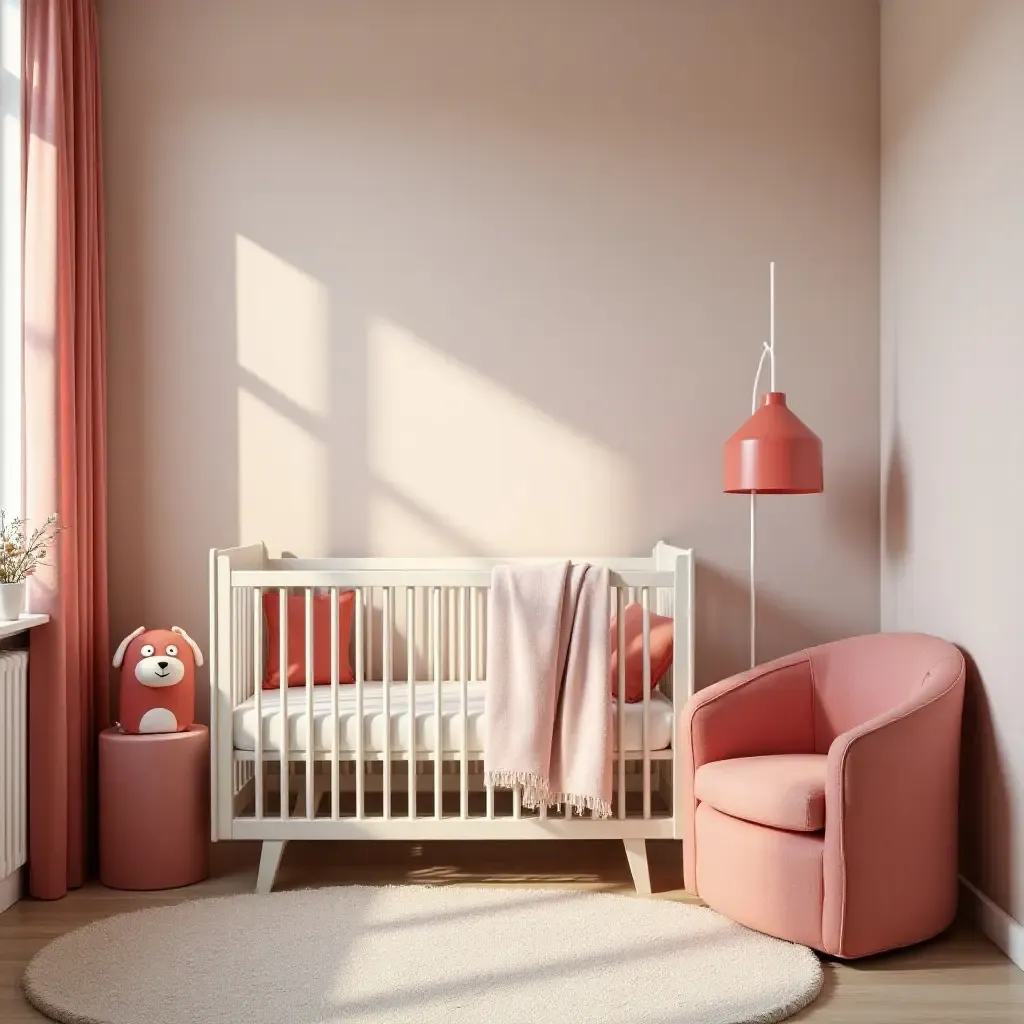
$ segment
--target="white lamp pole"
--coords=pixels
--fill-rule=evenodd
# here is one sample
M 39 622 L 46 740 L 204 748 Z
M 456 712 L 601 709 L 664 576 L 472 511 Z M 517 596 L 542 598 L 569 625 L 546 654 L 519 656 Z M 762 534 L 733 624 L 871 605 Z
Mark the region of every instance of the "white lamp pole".
M 771 261 L 769 277 L 769 304 L 770 308 L 769 323 L 769 341 L 763 344 L 753 387 L 751 409 L 752 416 L 757 411 L 759 383 L 765 359 L 768 356 L 770 363 L 770 391 L 775 392 L 776 367 L 775 360 L 775 264 Z M 756 664 L 756 490 L 750 493 L 750 538 L 749 561 L 750 612 L 750 662 L 752 669 Z

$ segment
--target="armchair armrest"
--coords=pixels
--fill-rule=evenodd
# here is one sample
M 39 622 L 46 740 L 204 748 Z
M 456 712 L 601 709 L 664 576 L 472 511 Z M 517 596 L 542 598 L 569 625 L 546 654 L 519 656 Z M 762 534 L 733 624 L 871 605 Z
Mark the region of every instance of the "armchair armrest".
M 762 665 L 701 690 L 688 701 L 684 714 L 683 740 L 694 771 L 704 763 L 731 758 L 772 754 L 813 752 L 813 695 L 810 665 L 807 655 L 803 652 Z
M 822 940 L 825 950 L 846 957 L 860 956 L 917 942 L 923 934 L 938 934 L 952 921 L 956 911 L 958 849 L 957 822 L 960 733 L 965 673 L 963 657 L 957 652 L 931 669 L 923 685 L 903 704 L 838 736 L 830 747 L 827 760 Z
M 696 801 L 693 792 L 693 779 L 697 768 L 708 762 L 740 757 L 772 754 L 813 752 L 813 684 L 809 659 L 805 651 L 763 665 L 703 689 L 690 698 L 684 711 L 681 735 L 677 739 L 682 766 L 684 884 L 692 892 L 696 891 L 695 813 Z

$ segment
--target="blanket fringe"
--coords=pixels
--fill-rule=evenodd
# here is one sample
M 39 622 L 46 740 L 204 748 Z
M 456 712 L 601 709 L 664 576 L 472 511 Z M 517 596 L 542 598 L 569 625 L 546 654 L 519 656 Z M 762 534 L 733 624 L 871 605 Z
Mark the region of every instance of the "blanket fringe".
M 522 805 L 528 809 L 537 809 L 542 806 L 559 808 L 564 805 L 570 807 L 573 813 L 582 816 L 585 811 L 589 811 L 594 818 L 605 819 L 612 817 L 612 810 L 610 802 L 596 796 L 572 793 L 551 793 L 548 779 L 538 773 L 508 770 L 485 771 L 485 785 L 507 790 L 522 787 Z

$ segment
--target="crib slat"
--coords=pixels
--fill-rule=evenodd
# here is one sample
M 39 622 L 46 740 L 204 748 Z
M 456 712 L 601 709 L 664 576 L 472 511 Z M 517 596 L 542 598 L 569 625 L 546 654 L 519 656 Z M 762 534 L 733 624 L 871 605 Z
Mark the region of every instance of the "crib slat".
M 460 815 L 463 820 L 469 817 L 469 808 L 468 741 L 468 652 L 466 648 L 467 638 L 468 596 L 467 589 L 463 587 L 459 592 L 459 652 L 461 687 L 461 723 L 462 735 L 461 758 L 460 799 Z
M 332 750 L 331 771 L 331 820 L 338 820 L 340 816 L 340 766 L 339 757 L 340 741 L 339 694 L 340 676 L 339 591 L 337 587 L 332 587 L 330 591 L 331 641 L 331 720 L 332 724 L 331 735 Z
M 478 607 L 479 589 L 474 587 L 470 589 L 470 680 L 476 682 L 479 678 L 478 656 L 479 652 L 478 623 Z
M 237 681 L 238 671 L 238 609 L 237 592 L 233 591 L 231 595 L 231 614 L 230 637 L 231 659 L 230 689 L 231 703 L 232 707 L 237 706 L 238 685 Z
M 238 698 L 239 687 L 238 682 L 240 663 L 238 648 L 240 642 L 239 613 L 239 603 L 240 591 L 235 590 L 231 591 L 231 613 L 230 636 L 231 660 L 230 691 L 232 709 L 239 703 Z
M 487 590 L 483 589 L 476 591 L 474 599 L 474 608 L 477 612 L 476 620 L 476 640 L 473 648 L 477 658 L 477 669 L 476 678 L 480 679 L 484 674 L 484 658 L 483 641 L 485 618 L 480 609 L 486 610 Z M 486 787 L 486 816 L 488 820 L 493 820 L 495 816 L 494 807 L 494 785 L 489 783 Z
M 374 679 L 374 587 L 363 588 L 366 599 L 366 614 L 365 618 L 366 640 L 366 645 L 364 657 L 364 670 L 366 679 Z
M 236 616 L 238 633 L 234 642 L 237 658 L 237 666 L 235 674 L 236 684 L 236 694 L 233 706 L 240 704 L 244 699 L 244 690 L 248 677 L 245 671 L 246 661 L 248 653 L 247 647 L 243 644 L 245 633 L 245 592 L 237 589 L 237 609 Z
M 313 804 L 315 761 L 313 667 L 314 631 L 313 612 L 313 588 L 305 588 L 305 643 L 306 677 L 305 684 L 307 733 L 306 748 L 306 773 L 305 777 L 306 791 L 306 816 L 309 820 L 315 817 L 316 809 Z
M 512 788 L 513 804 L 513 818 L 517 820 L 522 819 L 522 786 L 516 785 Z
M 625 732 L 625 621 L 624 613 L 625 607 L 623 587 L 616 587 L 616 613 L 618 665 L 617 735 L 618 755 L 618 799 L 617 815 L 620 820 L 626 819 L 626 755 Z
M 443 783 L 442 776 L 442 739 L 442 665 L 441 620 L 442 596 L 441 588 L 435 587 L 432 592 L 432 606 L 431 625 L 433 637 L 435 696 L 435 709 L 434 792 L 435 818 L 440 821 L 443 817 L 442 792 Z
M 393 650 L 394 588 L 388 587 L 383 589 L 383 604 L 382 649 L 384 742 L 382 815 L 385 820 L 391 819 L 391 685 L 393 670 Z
M 263 755 L 264 751 L 263 734 L 262 680 L 260 669 L 263 656 L 263 637 L 262 588 L 256 588 L 253 592 L 253 673 L 256 722 L 254 779 L 255 793 L 255 820 L 262 820 L 264 816 L 264 772 Z
M 457 663 L 458 653 L 456 632 L 457 628 L 457 615 L 456 592 L 454 588 L 446 588 L 446 605 L 447 625 L 446 634 L 448 657 L 447 679 L 454 680 L 458 678 L 458 668 Z
M 406 619 L 407 647 L 408 715 L 409 738 L 407 742 L 408 772 L 407 795 L 408 817 L 411 821 L 416 819 L 416 785 L 417 729 L 415 672 L 416 664 L 415 618 L 416 592 L 414 587 L 406 587 L 407 610 Z
M 281 735 L 279 763 L 280 779 L 280 817 L 285 821 L 289 816 L 290 790 L 290 779 L 288 694 L 288 593 L 287 588 L 282 587 L 278 589 L 280 649 L 279 654 L 279 684 Z
M 356 819 L 361 820 L 364 816 L 365 765 L 364 760 L 364 685 L 366 644 L 365 639 L 366 597 L 365 588 L 360 588 L 356 591 L 355 612 L 356 664 L 355 668 L 356 704 Z
M 237 706 L 242 701 L 244 662 L 245 653 L 242 648 L 243 628 L 243 599 L 244 595 L 241 590 L 236 590 L 235 622 L 236 632 L 233 638 L 236 665 L 234 674 L 235 690 L 233 706 Z
M 248 623 L 251 627 L 254 606 L 256 605 L 255 594 L 251 587 L 246 591 L 247 601 L 244 611 L 243 622 L 245 622 L 245 616 L 248 616 Z M 250 682 L 254 680 L 254 671 L 255 653 L 253 647 L 250 645 L 247 655 L 244 678 Z M 243 690 L 243 700 L 247 699 L 248 695 L 248 683 Z
M 424 614 L 427 625 L 425 635 L 427 660 L 425 678 L 429 682 L 433 677 L 435 653 L 434 655 L 434 647 L 435 632 L 432 626 L 433 590 L 424 588 L 423 596 Z
M 641 591 L 642 607 L 642 643 L 643 665 L 643 713 L 642 728 L 643 750 L 643 817 L 648 820 L 651 816 L 651 771 L 649 718 L 650 714 L 651 671 L 650 652 L 650 589 L 644 586 Z
M 477 667 L 477 679 L 483 679 L 486 674 L 486 651 L 487 589 L 481 588 L 477 594 L 479 607 L 477 629 L 477 656 L 478 660 Z

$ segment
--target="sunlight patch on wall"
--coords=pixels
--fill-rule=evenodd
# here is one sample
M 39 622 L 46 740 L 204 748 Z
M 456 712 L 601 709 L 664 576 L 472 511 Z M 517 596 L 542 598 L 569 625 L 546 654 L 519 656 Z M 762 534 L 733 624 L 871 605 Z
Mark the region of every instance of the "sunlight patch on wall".
M 369 518 L 370 553 L 383 553 L 389 550 L 413 557 L 450 555 L 457 556 L 477 553 L 464 550 L 448 533 L 435 527 L 424 518 L 417 515 L 388 494 L 375 492 L 372 496 Z
M 329 305 L 327 289 L 321 282 L 242 236 L 236 238 L 237 363 L 253 379 L 250 387 L 240 383 L 238 399 L 238 514 L 240 543 L 263 540 L 271 551 L 297 550 L 310 555 L 326 554 L 329 541 L 329 458 L 320 430 L 329 392 Z
M 245 237 L 236 236 L 236 263 L 238 364 L 301 408 L 315 414 L 326 414 L 329 389 L 328 359 L 329 299 L 326 285 Z
M 394 552 L 413 557 L 450 555 L 455 556 L 480 556 L 487 553 L 488 547 L 476 537 L 456 529 L 449 523 L 438 517 L 436 511 L 424 508 L 411 500 L 408 495 L 398 492 L 394 486 L 378 478 L 371 478 L 372 498 L 370 525 L 372 537 L 379 538 L 382 547 L 374 547 L 374 551 L 387 550 L 387 538 L 400 539 L 400 546 Z
M 289 549 L 313 556 L 325 554 L 329 536 L 328 469 L 325 447 L 301 427 L 251 393 L 240 388 L 238 397 L 239 475 L 239 539 L 242 544 L 263 540 L 273 554 Z
M 370 474 L 388 486 L 371 496 L 369 508 L 370 553 L 402 553 L 433 543 L 438 553 L 458 552 L 457 537 L 472 537 L 481 554 L 547 554 L 621 551 L 630 541 L 631 473 L 620 457 L 485 376 L 452 359 L 398 324 L 376 317 L 368 325 L 368 417 L 367 452 Z M 426 514 L 419 522 L 399 508 L 389 490 Z

